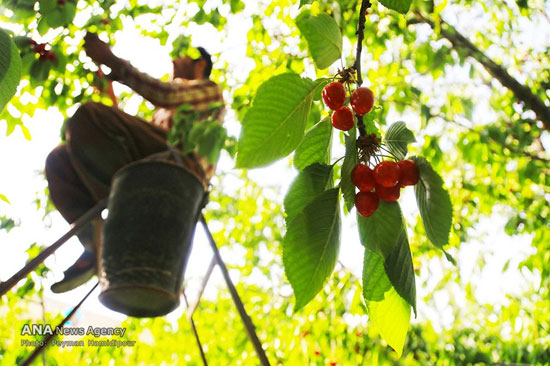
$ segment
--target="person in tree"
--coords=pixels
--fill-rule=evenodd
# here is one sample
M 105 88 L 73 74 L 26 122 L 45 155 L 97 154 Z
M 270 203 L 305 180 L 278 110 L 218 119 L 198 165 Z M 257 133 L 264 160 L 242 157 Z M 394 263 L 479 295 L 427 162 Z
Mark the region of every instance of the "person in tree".
M 204 49 L 200 48 L 201 57 L 197 59 L 182 55 L 173 60 L 173 76 L 171 82 L 163 82 L 140 72 L 128 62 L 115 56 L 107 45 L 94 34 L 88 33 L 85 37 L 84 47 L 87 54 L 96 64 L 108 66 L 112 71 L 107 77 L 111 80 L 125 84 L 154 105 L 156 109 L 151 122 L 128 114 L 113 106 L 90 102 L 82 104 L 67 122 L 65 130 L 66 142 L 56 147 L 47 157 L 45 171 L 52 202 L 67 221 L 72 223 L 109 194 L 111 180 L 116 171 L 128 164 L 168 150 L 166 136 L 173 123 L 173 116 L 177 108 L 184 105 L 199 115 L 198 121 L 208 118 L 215 118 L 221 125 L 223 117 L 223 108 L 210 109 L 212 103 L 223 104 L 221 88 L 209 79 L 212 63 L 210 56 Z M 64 273 L 64 279 L 52 285 L 52 292 L 59 293 L 69 291 L 88 281 L 97 271 L 97 255 L 101 237 L 101 218 L 97 218 L 77 235 L 84 246 L 84 253 Z M 181 157 L 185 167 L 199 178 L 206 190 L 215 165 L 193 153 Z

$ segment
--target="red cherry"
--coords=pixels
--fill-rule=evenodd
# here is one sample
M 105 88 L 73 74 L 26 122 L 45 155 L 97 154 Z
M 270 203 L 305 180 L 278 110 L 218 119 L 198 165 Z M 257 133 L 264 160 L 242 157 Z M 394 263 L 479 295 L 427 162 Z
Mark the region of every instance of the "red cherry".
M 328 108 L 332 110 L 336 110 L 341 107 L 342 107 L 346 99 L 346 91 L 342 83 L 338 82 L 331 82 L 324 87 L 322 91 L 322 97 L 325 104 Z
M 53 62 L 54 61 L 57 59 L 57 55 L 53 52 L 51 51 L 50 50 L 47 54 L 48 59 Z
M 355 197 L 355 206 L 359 214 L 365 217 L 371 216 L 375 212 L 379 205 L 379 197 L 373 192 L 358 192 Z
M 29 41 L 29 45 L 31 45 L 34 49 L 34 46 L 38 45 L 37 44 L 37 42 L 31 39 Z
M 45 48 L 47 44 L 45 43 L 39 43 L 41 44 L 36 44 L 34 47 L 34 52 L 37 53 L 41 54 L 41 55 L 45 52 Z
M 57 0 L 57 3 L 60 5 L 64 5 L 66 2 L 66 0 Z
M 334 127 L 341 130 L 346 131 L 350 130 L 354 125 L 354 120 L 353 113 L 347 106 L 342 106 L 335 111 L 332 115 L 331 120 Z
M 360 87 L 354 91 L 351 95 L 350 99 L 350 103 L 353 109 L 357 115 L 362 115 L 366 114 L 372 110 L 374 103 L 374 95 L 372 91 L 368 88 L 364 87 Z
M 391 187 L 384 187 L 380 185 L 377 184 L 375 188 L 375 192 L 378 197 L 383 200 L 389 202 L 393 202 L 398 200 L 400 196 L 400 188 L 398 185 Z
M 39 61 L 43 61 L 42 62 L 47 60 L 48 58 L 48 53 L 46 52 L 42 53 L 41 53 L 39 57 Z
M 360 191 L 367 192 L 371 191 L 375 186 L 375 181 L 374 177 L 373 170 L 364 164 L 357 164 L 353 169 L 351 173 L 351 180 L 354 185 L 359 188 Z
M 391 187 L 396 186 L 399 180 L 400 176 L 400 169 L 398 164 L 392 161 L 383 161 L 374 167 L 374 178 L 378 184 L 384 187 Z
M 419 169 L 416 163 L 412 160 L 402 160 L 397 163 L 400 168 L 400 175 L 399 184 L 401 187 L 415 185 L 419 182 Z

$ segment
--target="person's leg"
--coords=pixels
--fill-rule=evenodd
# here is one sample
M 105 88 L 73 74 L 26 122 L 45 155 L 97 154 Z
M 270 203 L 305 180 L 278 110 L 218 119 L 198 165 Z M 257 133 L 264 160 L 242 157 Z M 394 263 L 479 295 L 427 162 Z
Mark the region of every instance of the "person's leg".
M 71 163 L 66 143 L 55 148 L 47 157 L 45 171 L 52 202 L 67 222 L 72 223 L 94 206 L 95 202 L 91 194 L 82 182 Z M 70 290 L 84 283 L 91 278 L 96 271 L 96 261 L 95 256 L 96 248 L 100 244 L 101 228 L 101 219 L 98 218 L 82 229 L 78 236 L 85 248 L 84 252 L 75 263 L 65 271 L 64 279 L 52 286 L 52 291 L 58 293 Z
M 90 192 L 82 182 L 80 178 L 77 174 L 71 162 L 66 144 L 61 144 L 51 151 L 46 160 L 45 171 L 51 199 L 53 203 L 67 222 L 72 223 L 96 203 Z
M 70 159 L 77 173 L 96 201 L 108 196 L 112 177 L 119 169 L 130 163 L 167 149 L 164 132 L 145 121 L 137 117 L 129 115 L 120 110 L 97 103 L 90 102 L 81 106 L 67 123 L 66 134 Z

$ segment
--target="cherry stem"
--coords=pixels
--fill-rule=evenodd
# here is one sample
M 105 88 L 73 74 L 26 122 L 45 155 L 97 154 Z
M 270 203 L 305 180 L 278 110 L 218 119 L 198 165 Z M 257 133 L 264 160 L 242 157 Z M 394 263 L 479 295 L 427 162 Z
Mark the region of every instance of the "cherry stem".
M 360 136 L 365 136 L 367 135 L 366 128 L 363 121 L 363 116 L 361 115 L 356 115 L 357 121 L 357 127 L 359 131 Z
M 366 16 L 367 9 L 371 7 L 371 4 L 369 0 L 363 0 L 361 4 L 359 17 L 357 29 L 356 33 L 358 38 L 357 41 L 356 54 L 356 58 L 353 66 L 356 72 L 357 77 L 356 80 L 356 84 L 359 88 L 363 82 L 361 74 L 361 58 L 362 44 L 364 37 L 364 30 L 365 26 Z M 357 116 L 357 124 L 360 136 L 366 136 L 366 130 L 365 126 L 363 122 L 363 116 Z
M 395 161 L 395 157 L 394 156 L 386 155 L 379 154 L 379 155 L 376 156 L 379 157 L 394 159 Z
M 332 165 L 332 166 L 336 165 L 339 161 L 345 158 L 345 156 L 343 156 L 341 157 L 335 161 L 334 162 Z
M 385 151 L 391 155 L 395 160 L 399 160 L 397 156 L 390 151 L 390 150 L 386 148 L 382 145 L 380 145 L 379 148 Z

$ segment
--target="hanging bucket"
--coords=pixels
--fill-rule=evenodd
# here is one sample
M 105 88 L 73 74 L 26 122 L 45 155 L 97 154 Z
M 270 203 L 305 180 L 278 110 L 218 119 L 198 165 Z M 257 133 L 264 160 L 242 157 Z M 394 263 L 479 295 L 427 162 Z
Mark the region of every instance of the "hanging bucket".
M 165 161 L 140 161 L 128 165 L 117 172 L 113 179 L 108 204 L 108 216 L 104 223 L 99 276 L 102 289 L 99 299 L 107 308 L 135 317 L 152 317 L 166 315 L 179 305 L 183 282 L 183 275 L 191 249 L 193 235 L 197 220 L 204 203 L 205 192 L 201 183 L 194 175 L 182 167 Z

